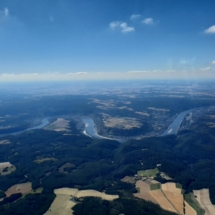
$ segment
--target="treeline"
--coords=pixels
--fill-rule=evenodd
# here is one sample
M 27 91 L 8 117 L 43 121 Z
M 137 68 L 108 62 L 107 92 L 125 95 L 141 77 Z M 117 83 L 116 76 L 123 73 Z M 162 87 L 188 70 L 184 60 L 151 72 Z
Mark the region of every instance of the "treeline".
M 113 201 L 109 201 L 103 200 L 100 198 L 87 197 L 82 200 L 81 203 L 78 204 L 73 207 L 74 213 L 74 215 L 116 215 L 123 214 L 128 215 L 132 214 L 139 215 L 170 215 L 176 215 L 175 213 L 167 212 L 160 208 L 160 206 L 154 204 L 141 199 L 142 200 L 135 198 L 120 198 Z
M 41 215 L 45 213 L 49 208 L 55 197 L 55 195 L 54 194 L 50 194 L 44 193 L 46 194 L 30 194 L 26 195 L 24 199 L 19 199 L 13 203 L 12 203 L 9 205 L 0 206 L 0 214 L 3 215 L 13 214 L 14 215 L 23 215 L 27 214 L 36 215 Z

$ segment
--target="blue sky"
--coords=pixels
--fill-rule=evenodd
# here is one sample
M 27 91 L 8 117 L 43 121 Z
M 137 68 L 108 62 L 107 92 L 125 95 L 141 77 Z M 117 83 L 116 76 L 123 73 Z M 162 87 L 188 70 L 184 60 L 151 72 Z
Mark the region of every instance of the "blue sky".
M 89 0 L 0 0 L 0 81 L 15 80 L 45 80 L 102 79 L 169 78 L 215 78 L 215 0 L 191 0 L 187 1 L 181 0 Z

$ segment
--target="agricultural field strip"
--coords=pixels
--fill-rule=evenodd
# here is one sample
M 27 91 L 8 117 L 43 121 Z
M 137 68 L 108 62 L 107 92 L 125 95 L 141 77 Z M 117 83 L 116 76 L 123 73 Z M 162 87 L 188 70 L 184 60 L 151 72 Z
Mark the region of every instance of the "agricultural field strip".
M 197 215 L 197 212 L 185 201 L 184 200 L 185 204 L 185 214 L 188 215 Z
M 181 214 L 174 204 L 173 204 L 171 200 L 169 200 L 169 199 L 165 193 L 166 192 L 161 189 L 161 193 L 162 192 L 164 196 L 167 200 L 179 214 Z
M 204 189 L 200 190 L 195 190 L 193 191 L 195 196 L 197 196 L 197 199 L 201 206 L 206 212 L 205 215 L 214 215 L 215 213 L 215 206 L 213 205 L 212 204 L 210 200 L 209 194 L 209 190 L 207 189 Z
M 150 193 L 152 196 L 158 203 L 163 209 L 176 213 L 177 213 L 177 211 L 169 201 L 163 194 L 161 190 L 153 190 L 155 191 L 150 191 Z
M 143 200 L 154 202 L 156 205 L 157 203 L 157 202 L 152 196 L 151 194 L 150 196 L 150 183 L 151 182 L 147 181 L 138 180 L 136 183 L 136 188 L 140 188 L 139 189 L 140 192 L 138 193 L 134 193 L 134 196 L 141 199 L 145 199 Z
M 74 203 L 70 201 L 70 199 L 71 197 L 67 195 L 60 194 L 55 197 L 57 198 L 55 198 L 47 212 L 46 211 L 45 215 L 51 215 L 64 214 L 71 214 L 71 207 L 70 209 L 70 213 L 69 212 L 67 213 L 67 210 L 64 209 L 68 209 L 66 207 L 70 202 L 72 203 Z M 75 204 L 76 203 L 72 204 L 74 206 Z
M 19 193 L 26 194 L 31 192 L 32 190 L 32 183 L 30 182 L 25 182 L 27 183 L 17 184 L 16 184 L 12 186 L 9 188 L 8 189 L 5 193 L 7 197 L 11 196 L 13 194 Z
M 83 190 L 79 191 L 78 189 L 72 188 L 62 188 L 58 189 L 55 189 L 54 192 L 56 194 L 56 198 L 55 198 L 47 212 L 44 214 L 49 215 L 54 215 L 59 214 L 64 215 L 71 214 L 71 208 L 77 204 L 71 200 L 71 197 L 76 197 L 78 198 L 91 196 L 95 197 L 99 197 L 106 200 L 111 201 L 120 197 L 117 195 L 108 195 L 104 193 L 99 192 L 95 190 Z M 68 212 L 68 208 L 70 208 L 70 213 Z
M 170 202 L 179 214 L 183 214 L 183 209 L 184 209 L 183 205 L 183 201 L 184 201 L 183 197 L 181 193 L 181 189 L 177 188 L 175 183 L 174 183 L 168 182 L 170 183 L 163 184 L 161 185 L 162 189 L 161 190 L 164 195 Z

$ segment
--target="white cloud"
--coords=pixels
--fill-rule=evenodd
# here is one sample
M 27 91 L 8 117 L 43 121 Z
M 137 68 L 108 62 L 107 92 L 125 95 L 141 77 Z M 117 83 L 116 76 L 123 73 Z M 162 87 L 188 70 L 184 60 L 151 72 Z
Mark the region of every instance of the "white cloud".
M 165 71 L 155 70 L 134 70 L 122 72 L 112 71 L 114 72 L 77 72 L 63 73 L 57 72 L 35 73 L 24 73 L 20 74 L 8 73 L 0 73 L 0 82 L 10 82 L 31 81 L 62 81 L 89 80 L 87 81 L 94 80 L 145 80 L 150 79 L 159 80 L 165 80 L 178 79 L 178 80 L 185 79 L 183 80 L 191 79 L 195 79 L 193 80 L 200 79 L 198 80 L 207 79 L 211 79 L 215 80 L 215 70 L 211 69 L 209 68 L 198 69 L 192 70 L 194 71 L 188 70 L 176 70 L 178 71 L 170 70 Z
M 120 22 L 116 21 L 112 22 L 109 24 L 109 25 L 112 30 L 113 30 L 120 25 Z
M 140 18 L 142 16 L 139 14 L 134 14 L 132 15 L 131 15 L 130 19 L 133 20 Z
M 213 61 L 212 62 L 211 64 L 215 65 L 215 60 Z
M 208 34 L 215 34 L 215 25 L 212 26 L 205 30 L 205 33 Z
M 150 25 L 154 23 L 154 20 L 151 18 L 147 18 L 143 20 L 142 23 L 147 24 L 145 25 Z
M 125 22 L 113 21 L 115 22 L 111 22 L 109 25 L 109 27 L 113 30 L 117 28 L 120 28 L 123 33 L 125 33 L 135 31 L 134 27 L 127 26 L 129 25 Z
M 74 73 L 67 73 L 67 75 L 86 75 L 90 73 L 87 72 L 78 72 Z
M 205 68 L 202 68 L 201 71 L 205 71 L 205 72 L 213 70 L 209 67 Z
M 124 22 L 120 24 L 121 29 L 122 27 L 122 32 L 131 32 L 135 30 L 134 27 L 130 27 L 127 25 L 128 24 Z
M 149 73 L 149 71 L 139 71 L 133 70 L 135 71 L 128 71 L 127 74 L 140 74 Z

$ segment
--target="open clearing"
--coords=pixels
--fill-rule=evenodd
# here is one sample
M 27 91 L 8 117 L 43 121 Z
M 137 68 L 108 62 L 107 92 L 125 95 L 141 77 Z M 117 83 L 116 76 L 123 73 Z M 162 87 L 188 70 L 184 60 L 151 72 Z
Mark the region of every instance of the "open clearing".
M 115 104 L 113 100 L 107 100 L 103 101 L 105 100 L 100 100 L 95 98 L 91 98 L 92 102 L 95 103 L 105 106 L 107 108 L 115 107 Z
M 29 193 L 32 191 L 32 184 L 31 182 L 27 182 L 27 183 L 16 184 L 10 187 L 5 193 L 7 197 L 11 196 L 13 194 L 20 193 L 24 194 Z
M 44 158 L 40 159 L 34 160 L 35 163 L 39 164 L 46 161 L 54 161 L 58 159 L 55 158 Z
M 64 173 L 68 173 L 68 171 L 63 170 L 66 168 L 75 168 L 76 166 L 75 165 L 70 163 L 71 162 L 68 162 L 64 164 L 59 168 L 59 172 Z
M 135 128 L 141 128 L 143 124 L 139 122 L 139 120 L 135 118 L 125 117 L 112 117 L 109 115 L 107 116 L 106 114 L 106 116 L 103 120 L 105 127 L 115 128 L 119 129 L 123 129 L 127 130 Z
M 139 193 L 134 193 L 134 196 L 138 198 L 143 199 L 147 201 L 150 201 L 156 204 L 157 204 L 157 202 L 152 196 L 150 193 L 150 181 L 147 180 L 145 181 L 138 180 L 136 183 L 136 187 L 139 191 Z
M 148 117 L 151 115 L 145 112 L 134 112 L 137 114 Z
M 169 112 L 171 110 L 158 108 L 152 107 L 148 107 L 149 110 L 160 111 L 165 112 Z
M 9 162 L 2 162 L 4 163 L 0 163 L 0 175 L 7 175 L 16 170 L 16 167 Z
M 215 207 L 211 202 L 209 195 L 209 189 L 203 189 L 199 190 L 195 190 L 193 191 L 195 196 L 196 196 L 197 201 L 198 201 L 201 206 L 205 211 L 205 215 L 214 215 L 215 213 Z
M 77 199 L 78 198 L 87 197 L 99 197 L 105 200 L 111 201 L 120 197 L 117 195 L 110 195 L 103 193 L 100 192 L 95 190 L 82 190 L 80 191 L 76 194 Z
M 144 125 L 138 120 L 140 119 L 128 117 L 112 117 L 112 116 L 108 114 L 102 113 L 102 119 L 105 127 L 120 129 L 124 129 L 127 130 L 135 128 L 140 128 Z
M 121 110 L 126 109 L 130 111 L 135 111 L 131 108 L 126 107 L 128 106 L 121 106 L 123 107 L 119 107 L 117 108 Z
M 10 144 L 10 141 L 8 140 L 1 140 L 0 143 L 0 145 L 9 144 Z
M 52 130 L 57 132 L 64 131 L 70 131 L 69 128 L 70 128 L 69 123 L 70 121 L 63 118 L 58 118 L 57 120 L 46 127 L 44 128 L 47 130 Z
M 158 172 L 159 172 L 157 168 L 153 169 L 143 170 L 141 170 L 137 172 L 138 177 L 139 176 L 148 177 L 155 177 Z
M 127 176 L 126 176 L 122 179 L 120 180 L 123 182 L 134 184 L 135 182 L 135 177 Z
M 70 202 L 71 196 L 69 195 L 58 194 L 51 205 L 49 209 L 45 214 L 46 215 L 69 215 L 73 214 L 73 212 L 71 208 L 75 206 L 76 204 L 75 202 L 71 201 Z
M 117 195 L 108 195 L 104 193 L 99 192 L 95 190 L 83 190 L 79 191 L 78 189 L 72 188 L 62 188 L 58 189 L 55 189 L 54 192 L 56 195 L 56 197 L 51 205 L 49 209 L 45 214 L 46 215 L 55 215 L 59 214 L 64 215 L 69 215 L 73 214 L 73 212 L 71 208 L 75 206 L 77 203 L 73 201 L 73 197 L 79 198 L 91 196 L 92 197 L 99 197 L 105 200 L 111 201 L 120 197 Z

